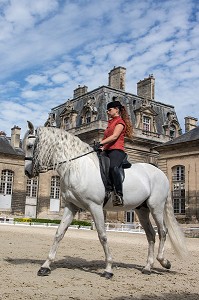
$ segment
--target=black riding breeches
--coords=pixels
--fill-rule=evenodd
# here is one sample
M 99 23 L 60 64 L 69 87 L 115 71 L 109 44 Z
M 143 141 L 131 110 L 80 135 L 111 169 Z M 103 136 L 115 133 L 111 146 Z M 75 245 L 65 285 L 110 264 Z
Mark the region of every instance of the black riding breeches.
M 124 151 L 115 149 L 113 150 L 111 150 L 105 151 L 110 160 L 110 176 L 111 182 L 115 189 L 116 193 L 123 195 L 122 186 L 122 179 L 119 171 L 119 167 L 120 167 L 126 155 Z

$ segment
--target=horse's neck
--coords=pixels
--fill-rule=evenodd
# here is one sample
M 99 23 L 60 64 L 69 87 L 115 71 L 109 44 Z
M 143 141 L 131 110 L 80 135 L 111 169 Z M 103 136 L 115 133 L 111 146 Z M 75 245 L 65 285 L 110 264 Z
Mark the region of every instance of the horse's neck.
M 40 157 L 40 161 L 42 161 L 42 164 L 47 166 L 50 164 L 56 165 L 64 161 L 70 161 L 71 159 L 83 154 L 89 152 L 91 149 L 89 145 L 83 142 L 78 138 L 71 134 L 63 130 L 55 128 L 42 127 L 38 131 L 38 137 L 39 141 L 38 146 L 39 150 L 38 150 Z

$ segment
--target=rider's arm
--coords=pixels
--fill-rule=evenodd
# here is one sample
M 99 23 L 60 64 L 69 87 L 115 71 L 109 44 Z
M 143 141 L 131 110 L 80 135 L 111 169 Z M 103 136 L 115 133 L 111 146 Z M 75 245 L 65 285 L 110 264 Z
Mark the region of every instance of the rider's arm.
M 102 146 L 109 143 L 113 142 L 118 139 L 118 138 L 122 132 L 124 127 L 124 125 L 122 124 L 117 124 L 115 127 L 114 131 L 112 135 L 102 140 L 100 143 Z

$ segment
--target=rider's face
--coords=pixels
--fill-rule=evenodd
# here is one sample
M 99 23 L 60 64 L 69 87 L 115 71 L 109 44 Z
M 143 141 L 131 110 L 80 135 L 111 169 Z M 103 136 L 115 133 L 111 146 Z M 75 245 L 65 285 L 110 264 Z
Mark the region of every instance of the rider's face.
M 115 108 L 109 108 L 107 111 L 107 113 L 110 118 L 114 118 L 114 117 L 119 115 L 119 110 L 116 106 Z

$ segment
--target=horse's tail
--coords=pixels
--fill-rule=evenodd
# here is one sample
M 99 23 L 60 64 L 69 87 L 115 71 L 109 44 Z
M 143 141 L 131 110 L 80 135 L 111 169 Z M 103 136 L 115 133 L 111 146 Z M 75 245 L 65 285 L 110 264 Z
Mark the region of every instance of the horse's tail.
M 183 232 L 179 226 L 179 225 L 176 219 L 173 211 L 173 207 L 171 197 L 170 191 L 169 193 L 165 204 L 164 215 L 164 221 L 166 226 L 168 230 L 169 237 L 174 250 L 176 253 L 180 258 L 184 258 L 188 255 L 188 251 L 186 246 L 185 239 Z

